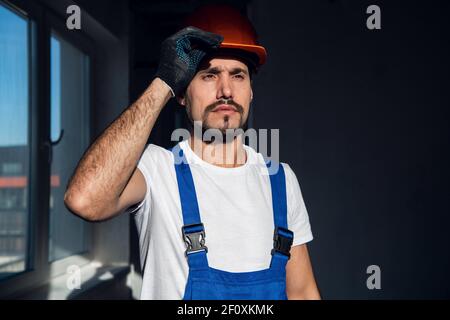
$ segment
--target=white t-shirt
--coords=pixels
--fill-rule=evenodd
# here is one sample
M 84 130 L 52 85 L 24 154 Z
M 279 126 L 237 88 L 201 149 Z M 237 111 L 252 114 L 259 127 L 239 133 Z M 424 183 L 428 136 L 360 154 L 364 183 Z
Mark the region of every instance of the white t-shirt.
M 205 228 L 208 263 L 210 267 L 230 272 L 242 272 L 255 271 L 269 268 L 273 243 L 274 226 L 270 180 L 263 156 L 244 144 L 248 159 L 244 165 L 234 168 L 225 168 L 213 165 L 203 160 L 194 153 L 186 139 L 180 143 L 190 167 L 194 181 L 201 218 Z M 150 143 L 145 149 L 137 165 L 146 179 L 147 192 L 144 200 L 137 205 L 126 210 L 134 215 L 139 236 L 141 264 L 143 264 L 143 275 L 141 299 L 182 299 L 188 275 L 188 266 L 185 254 L 186 247 L 182 237 L 183 219 L 174 163 L 174 157 L 171 151 Z M 285 173 L 286 181 L 288 219 L 288 229 L 294 232 L 293 246 L 303 244 L 313 239 L 308 216 L 296 176 L 288 164 L 282 163 Z M 265 169 L 266 174 L 262 174 L 261 168 Z

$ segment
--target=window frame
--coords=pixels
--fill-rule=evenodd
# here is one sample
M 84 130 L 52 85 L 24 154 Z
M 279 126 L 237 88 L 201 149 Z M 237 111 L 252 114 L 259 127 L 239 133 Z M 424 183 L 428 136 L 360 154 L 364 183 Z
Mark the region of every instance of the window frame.
M 88 93 L 89 104 L 87 117 L 88 121 L 88 144 L 92 143 L 93 123 L 93 110 L 95 50 L 95 42 L 81 30 L 67 30 L 65 23 L 67 17 L 56 14 L 53 10 L 39 3 L 23 0 L 0 0 L 0 4 L 28 20 L 29 66 L 29 111 L 28 115 L 29 155 L 29 178 L 27 204 L 28 202 L 28 222 L 27 255 L 26 270 L 4 278 L 0 279 L 0 298 L 12 298 L 23 294 L 28 291 L 46 284 L 53 278 L 66 273 L 67 267 L 74 264 L 80 267 L 93 261 L 94 251 L 92 246 L 88 246 L 88 252 L 77 254 L 52 262 L 48 261 L 49 257 L 50 185 L 51 163 L 49 162 L 51 134 L 51 106 L 50 49 L 52 32 L 89 56 Z M 86 224 L 88 239 L 93 239 L 93 229 L 91 225 Z M 48 201 L 40 201 L 46 198 Z
M 50 21 L 52 26 L 49 30 L 49 36 L 48 40 L 49 48 L 49 67 L 48 72 L 51 73 L 51 58 L 50 54 L 51 46 L 51 37 L 54 35 L 63 40 L 69 43 L 88 57 L 89 61 L 88 66 L 89 67 L 87 76 L 88 84 L 87 88 L 88 94 L 88 114 L 82 116 L 88 121 L 88 131 L 85 135 L 86 142 L 88 147 L 91 141 L 92 131 L 92 108 L 93 103 L 92 94 L 93 75 L 92 68 L 92 53 L 86 43 L 86 40 L 81 37 L 70 37 L 63 32 L 68 30 L 64 28 L 57 22 L 61 22 L 56 17 L 51 16 L 46 18 Z M 51 269 L 50 275 L 53 277 L 60 275 L 66 272 L 67 267 L 71 265 L 77 265 L 80 267 L 86 264 L 85 260 L 92 260 L 92 247 L 88 246 L 87 251 L 72 255 L 68 257 L 49 262 Z M 93 229 L 91 224 L 85 223 L 87 239 L 93 239 Z M 49 120 L 48 125 L 49 131 L 48 135 L 51 140 L 51 100 L 49 95 Z M 47 225 L 49 228 L 50 224 L 50 207 L 48 210 L 48 217 L 49 221 Z M 47 242 L 47 246 L 49 246 L 49 238 L 50 234 L 48 230 Z M 51 80 L 49 76 L 49 90 L 51 85 Z M 50 198 L 51 192 L 49 188 L 48 200 Z M 49 252 L 47 255 L 47 260 L 49 257 Z M 48 170 L 52 170 L 50 166 Z M 49 94 L 51 96 L 51 89 Z M 49 181 L 51 172 L 49 174 Z

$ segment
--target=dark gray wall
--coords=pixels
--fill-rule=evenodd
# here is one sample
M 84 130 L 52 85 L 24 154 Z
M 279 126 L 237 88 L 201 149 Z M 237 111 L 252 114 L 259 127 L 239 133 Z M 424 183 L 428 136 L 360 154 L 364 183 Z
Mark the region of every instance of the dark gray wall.
M 298 176 L 310 218 L 315 238 L 309 246 L 316 276 L 323 298 L 329 299 L 450 298 L 450 282 L 446 276 L 450 261 L 447 247 L 450 243 L 449 226 L 449 118 L 450 32 L 447 24 L 450 5 L 444 1 L 416 3 L 412 1 L 355 1 L 343 0 L 275 1 L 254 0 L 246 7 L 245 3 L 228 1 L 237 6 L 253 20 L 262 42 L 268 51 L 268 61 L 254 81 L 253 123 L 256 128 L 280 128 L 281 161 L 289 163 Z M 203 1 L 156 1 L 132 0 L 131 4 L 130 49 L 130 97 L 133 101 L 147 86 L 156 69 L 160 42 L 180 27 L 180 19 Z M 181 110 L 173 103 L 164 109 L 150 137 L 151 142 L 167 147 Z M 381 30 L 371 31 L 366 28 L 366 7 L 374 3 L 381 7 Z M 366 286 L 366 268 L 373 263 L 381 268 L 381 290 L 368 290 Z M 133 263 L 137 266 L 136 255 L 132 255 Z
M 443 1 L 415 3 L 411 1 L 282 1 L 253 1 L 249 11 L 262 41 L 268 51 L 268 61 L 255 81 L 254 121 L 257 128 L 280 128 L 281 161 L 289 163 L 297 174 L 309 214 L 315 239 L 309 246 L 318 283 L 324 298 L 450 298 L 450 282 L 447 274 L 450 269 L 449 200 L 449 117 L 450 35 L 448 23 L 449 2 Z M 372 4 L 380 5 L 382 30 L 371 31 L 366 28 L 366 8 Z M 381 267 L 381 290 L 368 290 L 366 286 L 366 267 L 373 264 Z

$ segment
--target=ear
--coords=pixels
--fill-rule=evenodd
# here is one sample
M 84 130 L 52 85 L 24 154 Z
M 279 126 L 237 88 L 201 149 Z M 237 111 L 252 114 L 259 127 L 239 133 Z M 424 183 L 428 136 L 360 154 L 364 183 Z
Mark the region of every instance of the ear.
M 178 103 L 183 106 L 186 106 L 186 102 L 185 95 L 181 95 L 176 97 Z
M 251 88 L 250 99 L 251 101 L 253 98 L 253 91 Z

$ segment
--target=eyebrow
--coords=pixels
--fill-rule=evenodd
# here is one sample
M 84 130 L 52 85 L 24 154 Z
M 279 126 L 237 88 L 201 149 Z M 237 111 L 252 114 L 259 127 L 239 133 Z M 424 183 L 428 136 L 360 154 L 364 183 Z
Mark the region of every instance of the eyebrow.
M 223 71 L 218 67 L 212 67 L 199 71 L 202 73 L 220 74 Z M 232 68 L 229 73 L 232 75 L 235 75 L 241 73 L 248 75 L 248 71 L 240 67 L 235 67 L 237 68 Z

